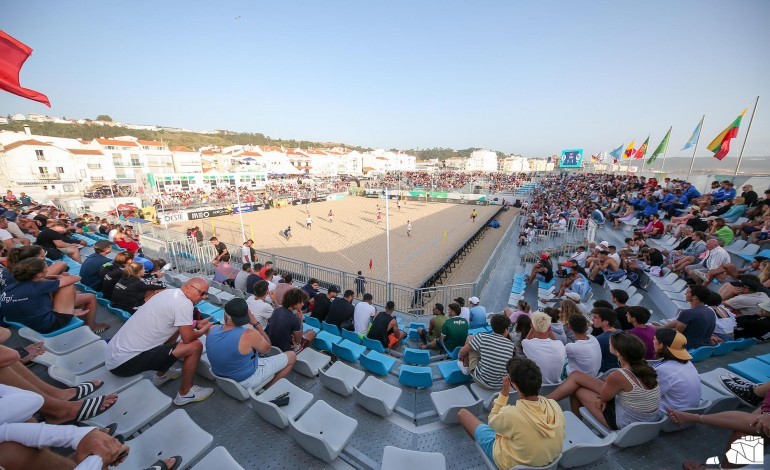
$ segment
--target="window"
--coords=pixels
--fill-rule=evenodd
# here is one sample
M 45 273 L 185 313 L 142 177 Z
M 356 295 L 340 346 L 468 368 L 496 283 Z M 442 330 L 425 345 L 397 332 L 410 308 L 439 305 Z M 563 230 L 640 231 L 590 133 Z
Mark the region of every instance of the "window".
M 62 167 L 56 167 L 57 172 L 60 173 L 64 173 L 64 168 Z
M 35 152 L 36 156 L 38 161 L 45 161 L 46 159 L 44 153 L 45 152 L 41 149 L 36 149 Z
M 48 175 L 48 168 L 46 167 L 38 167 L 40 175 Z
M 131 165 L 136 167 L 141 166 L 141 165 L 140 161 L 138 157 L 134 159 L 132 155 L 131 161 Z
M 112 145 L 109 145 L 105 147 L 109 150 L 115 150 L 116 148 L 116 147 Z
M 64 185 L 64 192 L 75 192 L 74 185 Z
M 80 173 L 81 177 L 85 178 L 87 175 L 86 170 L 82 169 L 81 168 Z

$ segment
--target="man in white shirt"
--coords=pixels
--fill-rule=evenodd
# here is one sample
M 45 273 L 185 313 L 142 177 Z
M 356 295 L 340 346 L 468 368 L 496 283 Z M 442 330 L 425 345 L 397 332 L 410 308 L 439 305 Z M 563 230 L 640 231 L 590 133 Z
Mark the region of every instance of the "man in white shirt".
M 576 342 L 566 344 L 565 348 L 568 361 L 567 366 L 567 375 L 573 371 L 578 370 L 597 377 L 601 366 L 602 354 L 600 345 L 594 336 L 587 333 L 588 329 L 588 319 L 584 316 L 576 315 L 572 315 L 568 320 L 569 325 L 575 336 Z
M 461 307 L 461 311 L 459 317 L 463 318 L 468 321 L 469 325 L 470 323 L 470 309 L 469 307 L 465 307 L 465 300 L 462 296 L 457 298 L 453 300 L 458 303 Z
M 700 263 L 688 266 L 685 269 L 686 273 L 694 280 L 696 284 L 704 284 L 708 275 L 711 280 L 717 274 L 712 272 L 724 265 L 730 263 L 731 259 L 729 254 L 723 247 L 724 241 L 717 238 L 709 238 L 706 242 L 706 246 L 707 250 L 704 258 Z
M 542 379 L 544 384 L 555 384 L 561 382 L 561 375 L 566 355 L 565 345 L 560 341 L 549 338 L 551 319 L 550 315 L 540 312 L 536 312 L 531 316 L 532 322 L 532 328 L 527 338 L 522 341 L 522 345 L 523 351 L 526 357 L 534 361 L 540 369 L 542 374 Z
M 244 263 L 242 266 L 242 270 L 236 275 L 233 282 L 234 288 L 242 291 L 246 291 L 246 282 L 249 276 L 252 272 L 252 268 L 250 263 Z
M 256 283 L 254 287 L 255 295 L 253 296 L 249 296 L 246 301 L 250 311 L 255 317 L 259 323 L 264 328 L 266 328 L 274 310 L 274 307 L 265 300 L 269 294 L 274 305 L 280 305 L 275 301 L 273 291 L 269 291 L 269 283 L 263 280 Z
M 256 256 L 252 256 L 252 250 L 253 240 L 249 239 L 242 246 L 242 259 L 243 263 L 254 263 L 257 261 Z
M 114 242 L 114 238 L 118 231 L 118 230 L 117 226 L 113 226 L 113 227 L 108 233 L 108 238 L 110 242 Z
M 354 309 L 354 322 L 355 332 L 360 335 L 366 335 L 368 332 L 370 320 L 376 315 L 376 309 L 372 304 L 373 298 L 372 294 L 366 293 L 363 297 L 363 301 L 357 303 Z
M 152 382 L 157 386 L 175 378 L 182 377 L 179 391 L 174 400 L 175 404 L 180 406 L 188 403 L 205 400 L 213 393 L 213 389 L 192 385 L 204 346 L 199 338 L 208 332 L 212 324 L 207 320 L 193 321 L 193 306 L 208 296 L 209 283 L 205 278 L 196 277 L 188 281 L 179 289 L 167 289 L 153 296 L 133 314 L 108 344 L 105 365 L 113 374 L 123 377 L 128 377 L 147 371 L 156 371 Z M 183 360 L 182 370 L 172 368 L 177 360 Z M 182 341 L 176 342 L 180 336 Z

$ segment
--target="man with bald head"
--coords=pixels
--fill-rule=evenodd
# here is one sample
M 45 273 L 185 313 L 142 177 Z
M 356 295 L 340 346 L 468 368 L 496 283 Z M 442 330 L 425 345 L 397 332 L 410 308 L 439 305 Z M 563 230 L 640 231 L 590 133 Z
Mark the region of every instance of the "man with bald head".
M 208 320 L 193 322 L 194 305 L 208 296 L 209 283 L 205 278 L 196 277 L 188 281 L 179 289 L 167 289 L 152 297 L 133 314 L 108 344 L 106 362 L 106 366 L 113 374 L 123 377 L 128 377 L 147 371 L 156 371 L 152 381 L 157 387 L 170 380 L 182 377 L 179 391 L 173 403 L 179 405 L 205 400 L 213 393 L 213 389 L 193 385 L 193 381 L 203 349 L 203 345 L 199 338 L 208 332 L 212 325 Z M 182 368 L 171 368 L 178 360 L 183 360 Z

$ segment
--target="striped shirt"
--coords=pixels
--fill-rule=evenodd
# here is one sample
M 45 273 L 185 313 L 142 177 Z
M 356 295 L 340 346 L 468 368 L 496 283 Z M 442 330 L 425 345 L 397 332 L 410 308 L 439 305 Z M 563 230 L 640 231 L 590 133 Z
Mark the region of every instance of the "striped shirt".
M 710 270 L 713 270 L 723 265 L 731 262 L 730 255 L 723 247 L 717 247 L 712 250 L 708 251 L 708 255 L 704 261 L 704 266 Z
M 480 358 L 474 372 L 474 377 L 482 386 L 493 389 L 500 389 L 502 386 L 502 379 L 507 373 L 506 367 L 507 363 L 515 354 L 515 345 L 510 339 L 495 333 L 480 333 L 474 335 L 470 343 L 471 349 L 480 353 Z

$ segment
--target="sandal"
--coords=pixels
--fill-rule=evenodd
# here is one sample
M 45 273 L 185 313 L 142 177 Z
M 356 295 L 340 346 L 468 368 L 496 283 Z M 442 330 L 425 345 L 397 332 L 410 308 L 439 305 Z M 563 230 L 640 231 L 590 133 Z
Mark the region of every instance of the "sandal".
M 673 423 L 679 427 L 683 426 L 682 425 L 682 424 L 678 417 L 675 413 L 671 408 L 666 407 L 666 412 L 669 418 Z
M 75 396 L 68 401 L 78 401 L 91 394 L 103 386 L 104 382 L 97 385 L 92 382 L 86 382 L 67 389 L 74 389 L 76 392 Z
M 91 328 L 94 334 L 100 334 L 104 332 L 111 327 L 107 324 L 99 324 L 99 326 L 97 327 L 93 327 Z
M 117 429 L 117 423 L 112 423 L 99 430 L 110 436 L 115 437 L 115 433 Z
M 101 410 L 102 405 L 106 399 L 105 395 L 97 397 L 91 398 L 84 400 L 76 417 L 73 421 L 73 423 L 79 422 L 93 418 L 109 410 L 117 401 L 110 405 L 105 409 Z
M 180 456 L 171 456 L 175 461 L 173 467 L 168 467 L 163 459 L 160 459 L 150 466 L 142 470 L 176 470 L 181 465 L 182 459 Z

